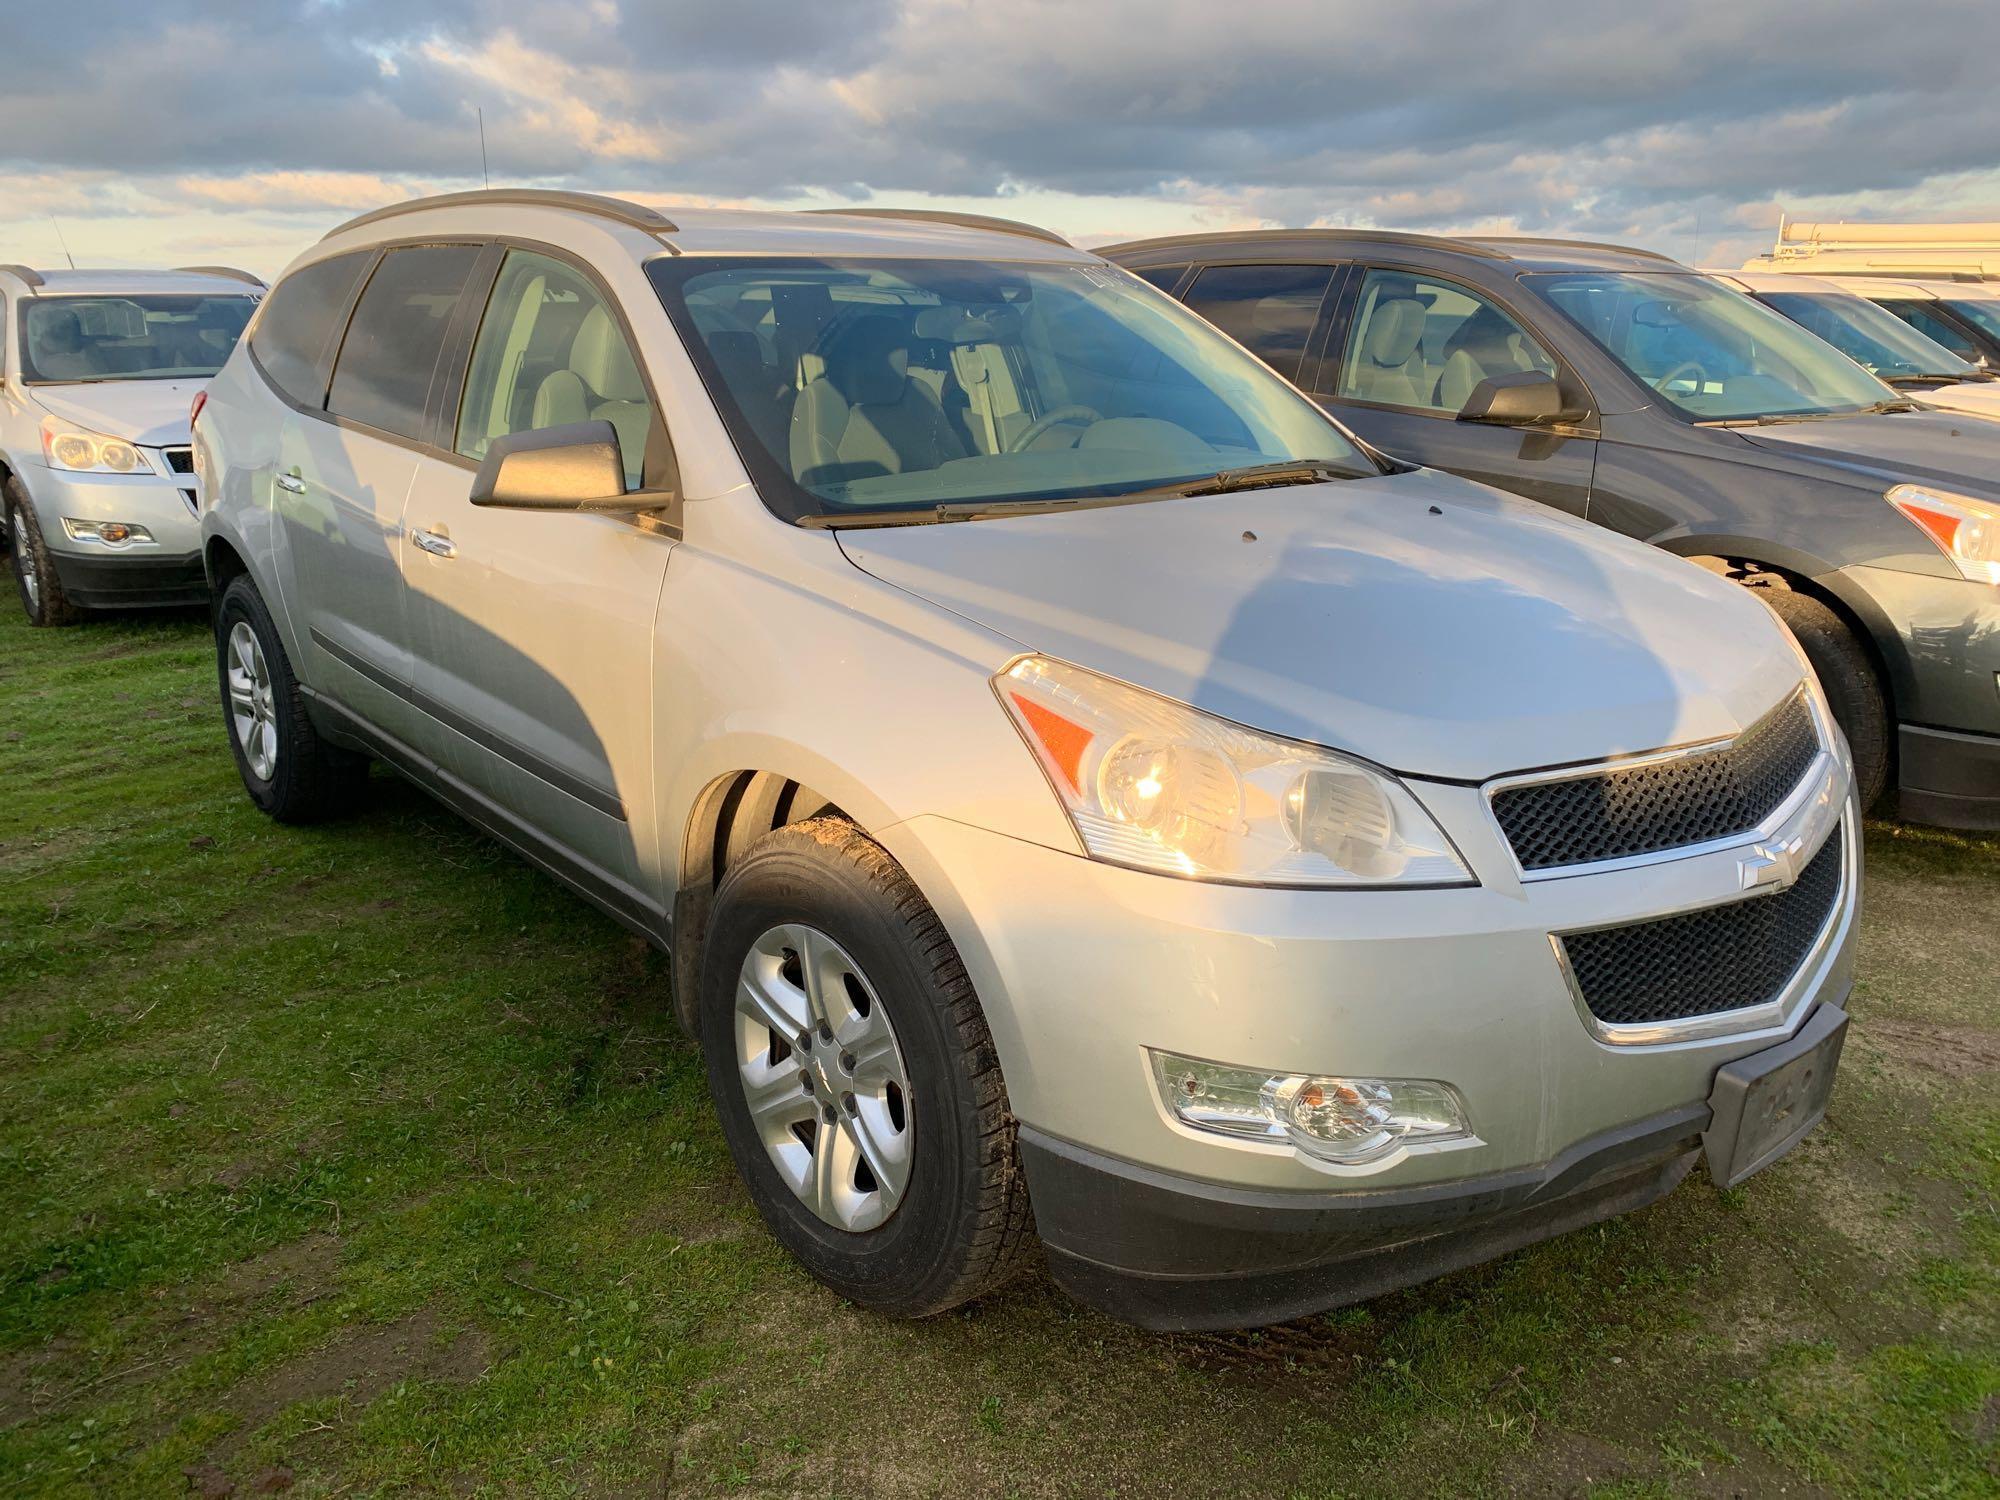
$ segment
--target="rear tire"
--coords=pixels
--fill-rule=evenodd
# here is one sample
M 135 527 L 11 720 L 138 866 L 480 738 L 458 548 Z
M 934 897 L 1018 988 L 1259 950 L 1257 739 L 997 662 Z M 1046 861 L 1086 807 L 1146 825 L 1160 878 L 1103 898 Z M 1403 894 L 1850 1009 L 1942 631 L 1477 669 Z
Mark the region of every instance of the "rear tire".
M 32 627 L 55 627 L 76 623 L 82 611 L 67 598 L 43 538 L 35 512 L 18 479 L 8 479 L 4 491 L 6 531 L 10 561 L 22 607 Z
M 1890 758 L 1889 718 L 1881 681 L 1869 653 L 1830 607 L 1809 595 L 1773 588 L 1760 588 L 1755 591 L 1787 627 L 1810 661 L 1851 750 L 1859 798 L 1864 811 L 1878 803 L 1887 784 Z
M 939 920 L 909 877 L 882 848 L 844 818 L 820 817 L 769 833 L 728 870 L 716 895 L 703 959 L 698 1030 L 722 1130 L 753 1201 L 776 1237 L 816 1278 L 856 1304 L 903 1318 L 937 1314 L 999 1287 L 1018 1270 L 1034 1234 L 1012 1119 L 992 1039 L 967 975 Z M 909 1084 L 901 1109 L 871 1113 L 863 1079 L 885 1076 L 869 1067 L 869 1033 L 889 1039 L 871 1055 L 893 1055 L 894 1076 Z M 870 1200 L 876 1173 L 850 1168 L 854 1158 L 886 1163 L 899 1185 L 893 1204 Z M 798 1020 L 789 1040 L 763 1022 L 776 1008 Z M 795 942 L 828 959 L 826 967 L 807 966 L 789 949 Z M 806 973 L 836 976 L 816 1000 Z M 756 985 L 778 1001 L 758 1003 Z
M 215 613 L 219 684 L 226 730 L 245 789 L 259 809 L 281 823 L 311 823 L 346 814 L 358 805 L 366 786 L 368 758 L 322 739 L 307 712 L 305 699 L 266 604 L 247 575 L 237 575 L 223 591 Z

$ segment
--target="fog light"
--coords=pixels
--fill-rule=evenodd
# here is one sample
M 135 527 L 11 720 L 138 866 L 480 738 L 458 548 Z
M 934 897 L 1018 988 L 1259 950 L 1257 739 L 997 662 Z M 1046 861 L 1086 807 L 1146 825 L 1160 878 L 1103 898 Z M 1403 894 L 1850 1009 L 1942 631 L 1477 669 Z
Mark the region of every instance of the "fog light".
M 131 523 L 64 518 L 63 524 L 66 532 L 73 541 L 97 542 L 117 546 L 135 543 L 152 543 L 153 539 L 148 529 L 143 526 Z
M 1449 1084 L 1433 1081 L 1288 1074 L 1232 1067 L 1154 1050 L 1150 1054 L 1156 1084 L 1169 1111 L 1191 1128 L 1239 1138 L 1290 1144 L 1318 1158 L 1353 1167 L 1379 1161 L 1403 1149 L 1472 1139 L 1463 1100 Z

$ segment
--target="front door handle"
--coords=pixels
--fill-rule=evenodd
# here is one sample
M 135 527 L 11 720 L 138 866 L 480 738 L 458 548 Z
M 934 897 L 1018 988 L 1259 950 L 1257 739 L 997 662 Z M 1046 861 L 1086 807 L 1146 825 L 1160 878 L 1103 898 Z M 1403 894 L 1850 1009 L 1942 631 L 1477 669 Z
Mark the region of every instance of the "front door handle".
M 456 555 L 456 546 L 447 535 L 437 530 L 415 530 L 410 533 L 413 543 L 422 550 L 434 556 L 449 559 Z
M 294 468 L 288 471 L 277 475 L 274 483 L 280 488 L 291 494 L 303 494 L 307 487 L 298 468 Z

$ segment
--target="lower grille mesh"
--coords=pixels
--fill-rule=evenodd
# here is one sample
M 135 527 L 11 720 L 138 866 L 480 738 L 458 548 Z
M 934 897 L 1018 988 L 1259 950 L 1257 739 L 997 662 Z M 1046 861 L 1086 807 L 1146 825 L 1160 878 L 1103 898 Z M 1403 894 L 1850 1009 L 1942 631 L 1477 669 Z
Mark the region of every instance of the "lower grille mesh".
M 1774 999 L 1804 962 L 1833 909 L 1841 883 L 1843 838 L 1837 828 L 1787 891 L 1648 922 L 1566 936 L 1560 939 L 1582 998 L 1592 1014 L 1605 1024 L 1622 1025 L 1672 1021 L 1749 1007 Z

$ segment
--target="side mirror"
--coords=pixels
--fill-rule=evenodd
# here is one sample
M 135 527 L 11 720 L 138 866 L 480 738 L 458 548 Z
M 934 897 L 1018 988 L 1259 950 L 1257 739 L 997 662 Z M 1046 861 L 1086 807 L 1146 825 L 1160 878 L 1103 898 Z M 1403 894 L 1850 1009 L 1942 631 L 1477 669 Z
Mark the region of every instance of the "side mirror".
M 1477 384 L 1457 416 L 1460 421 L 1505 425 L 1529 425 L 1559 418 L 1565 410 L 1562 395 L 1555 377 L 1541 372 L 1529 371 L 1488 377 Z
M 492 440 L 474 479 L 469 498 L 474 506 L 543 511 L 635 512 L 663 507 L 671 497 L 654 492 L 626 490 L 624 465 L 615 428 L 609 421 L 596 420 L 510 434 Z

